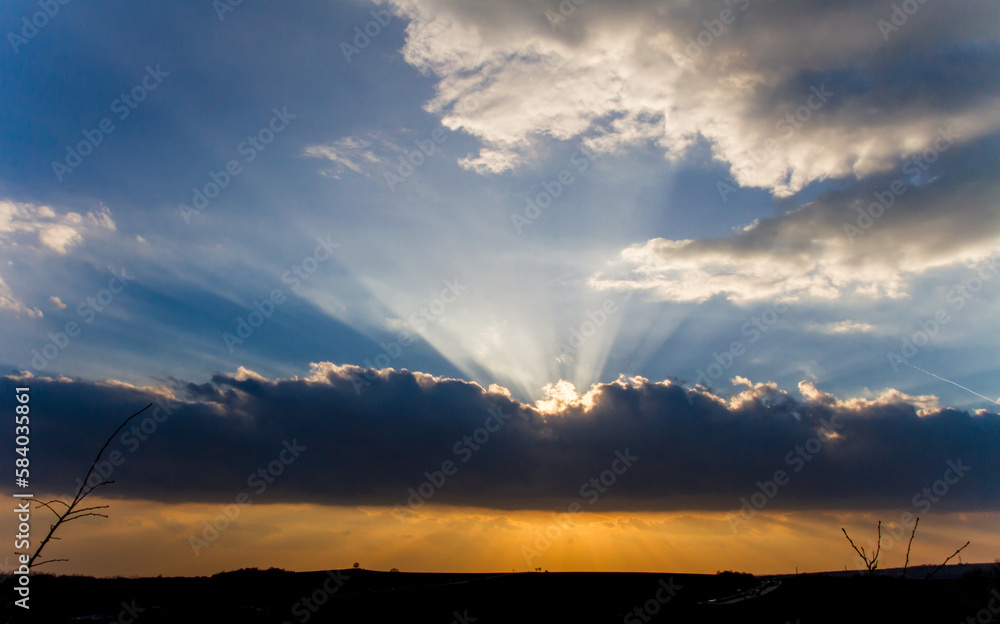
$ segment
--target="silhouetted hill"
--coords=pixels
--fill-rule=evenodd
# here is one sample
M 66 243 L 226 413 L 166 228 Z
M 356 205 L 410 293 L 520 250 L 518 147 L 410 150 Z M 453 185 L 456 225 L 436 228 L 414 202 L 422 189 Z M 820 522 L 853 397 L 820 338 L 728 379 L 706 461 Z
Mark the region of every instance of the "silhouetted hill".
M 826 575 L 756 578 L 745 574 L 689 575 L 685 574 L 615 573 L 440 574 L 347 570 L 293 573 L 274 569 L 226 572 L 209 577 L 180 578 L 100 579 L 87 577 L 38 575 L 33 577 L 30 618 L 16 608 L 14 621 L 56 624 L 75 622 L 138 624 L 231 622 L 244 624 L 364 621 L 369 622 L 411 621 L 416 613 L 425 621 L 488 624 L 492 622 L 730 622 L 740 621 L 810 624 L 816 622 L 961 622 L 985 609 L 995 620 L 1000 614 L 989 613 L 990 601 L 997 593 L 997 580 L 983 574 L 930 580 Z M 14 598 L 9 577 L 4 582 L 4 622 L 12 611 Z M 718 604 L 743 592 L 745 599 L 729 604 Z M 992 603 L 1000 609 L 1000 597 Z

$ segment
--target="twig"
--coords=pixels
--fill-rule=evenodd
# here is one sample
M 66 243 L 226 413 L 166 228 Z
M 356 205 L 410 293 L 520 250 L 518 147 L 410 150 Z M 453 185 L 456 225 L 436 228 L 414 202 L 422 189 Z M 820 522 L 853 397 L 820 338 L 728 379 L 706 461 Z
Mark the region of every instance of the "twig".
M 965 548 L 970 544 L 969 540 L 967 543 L 957 550 L 950 556 L 937 568 L 926 576 L 925 579 L 929 579 L 930 578 L 946 565 L 948 561 L 956 556 Z
M 60 513 L 51 507 L 51 503 L 57 502 L 65 505 L 64 501 L 54 500 L 46 503 L 41 501 L 34 501 L 41 507 L 45 507 L 49 509 L 55 514 L 57 518 L 60 517 Z
M 917 517 L 912 531 L 911 533 L 911 537 L 909 541 L 902 576 L 905 579 L 910 553 L 911 548 L 917 526 L 919 523 L 919 517 Z
M 63 524 L 80 518 L 91 516 L 99 517 L 108 518 L 108 516 L 104 514 L 91 513 L 87 513 L 63 520 Z
M 88 516 L 95 516 L 108 517 L 102 514 L 82 513 L 91 509 L 104 508 L 108 506 L 83 509 L 74 511 L 76 506 L 88 495 L 99 487 L 113 482 L 106 481 L 88 489 L 87 483 L 103 453 L 120 431 L 134 418 L 150 407 L 152 402 L 145 407 L 132 415 L 124 421 L 106 441 L 94 459 L 73 500 L 68 504 L 62 501 L 49 501 L 58 502 L 68 507 L 62 515 L 57 514 L 58 518 L 55 524 L 50 526 L 50 530 L 27 563 L 29 569 L 33 566 L 60 560 L 48 560 L 35 564 L 36 560 L 50 540 L 55 539 L 53 535 L 60 525 L 69 521 Z M 46 502 L 39 505 L 53 509 Z
M 881 521 L 878 522 L 878 541 L 877 548 L 873 556 L 869 559 L 865 551 L 864 547 L 858 548 L 851 539 L 843 527 L 842 530 L 856 553 L 861 557 L 869 571 L 869 575 L 874 575 L 880 550 L 881 536 Z
M 72 514 L 81 514 L 84 512 L 90 511 L 98 509 L 102 509 L 109 508 L 109 505 L 102 505 L 98 506 L 94 506 L 73 511 Z
M 858 549 L 858 548 L 851 539 L 844 528 L 842 528 L 843 533 L 844 532 L 845 536 L 849 541 L 851 545 L 858 554 L 867 563 L 867 559 L 862 551 Z
M 69 559 L 49 559 L 51 560 L 47 560 L 34 564 L 33 563 L 33 567 L 36 567 L 50 563 L 64 561 L 69 561 Z
M 878 523 L 878 540 L 877 549 L 872 559 L 872 565 L 873 563 L 872 572 L 877 566 L 877 560 L 880 552 L 881 538 L 881 520 Z

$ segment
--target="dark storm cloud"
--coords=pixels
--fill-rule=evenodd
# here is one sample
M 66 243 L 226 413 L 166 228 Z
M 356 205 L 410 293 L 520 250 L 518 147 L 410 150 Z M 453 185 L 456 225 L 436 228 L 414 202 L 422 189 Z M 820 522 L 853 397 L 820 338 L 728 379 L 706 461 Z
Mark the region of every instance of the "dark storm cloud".
M 891 390 L 874 399 L 840 400 L 803 381 L 799 399 L 768 384 L 743 384 L 735 395 L 724 399 L 703 389 L 692 391 L 667 381 L 655 383 L 637 379 L 595 386 L 587 398 L 570 397 L 556 413 L 542 414 L 532 407 L 468 382 L 413 373 L 320 364 L 309 379 L 267 380 L 254 374 L 216 375 L 207 385 L 172 380 L 177 399 L 125 384 L 62 379 L 4 377 L 0 384 L 8 397 L 16 386 L 30 385 L 32 400 L 32 474 L 34 487 L 65 494 L 82 474 L 102 442 L 124 418 L 151 401 L 156 406 L 138 418 L 108 449 L 124 458 L 109 476 L 117 483 L 101 490 L 105 495 L 177 502 L 196 501 L 231 502 L 239 492 L 254 492 L 247 478 L 279 457 L 287 446 L 305 447 L 255 502 L 309 502 L 344 505 L 407 505 L 408 488 L 417 488 L 447 460 L 457 468 L 431 496 L 430 502 L 510 509 L 558 509 L 582 499 L 581 486 L 610 468 L 618 452 L 636 458 L 593 507 L 624 510 L 734 509 L 780 469 L 789 477 L 768 505 L 773 509 L 877 507 L 910 508 L 917 493 L 943 477 L 950 464 L 971 467 L 934 506 L 935 511 L 997 509 L 1000 468 L 1000 416 L 935 408 L 929 397 L 909 397 Z M 837 431 L 832 440 L 823 431 Z

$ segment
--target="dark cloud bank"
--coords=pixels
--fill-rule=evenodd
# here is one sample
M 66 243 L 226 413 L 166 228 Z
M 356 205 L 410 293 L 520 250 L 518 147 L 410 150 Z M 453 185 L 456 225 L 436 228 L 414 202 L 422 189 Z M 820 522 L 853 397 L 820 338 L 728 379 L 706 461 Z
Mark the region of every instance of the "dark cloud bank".
M 844 402 L 802 383 L 800 398 L 765 384 L 741 386 L 739 395 L 724 400 L 703 389 L 689 390 L 670 382 L 621 381 L 595 387 L 592 407 L 572 406 L 545 416 L 529 406 L 471 383 L 402 371 L 367 371 L 370 381 L 356 393 L 355 384 L 364 370 L 353 366 L 321 365 L 311 378 L 273 381 L 246 375 L 216 375 L 209 384 L 172 381 L 177 399 L 168 415 L 162 406 L 132 422 L 141 428 L 121 433 L 108 449 L 124 459 L 110 476 L 117 483 L 100 491 L 106 495 L 174 502 L 231 502 L 242 491 L 259 503 L 306 502 L 345 505 L 406 505 L 408 487 L 416 488 L 450 459 L 457 470 L 435 489 L 430 502 L 507 509 L 565 509 L 570 502 L 583 500 L 581 486 L 611 467 L 618 451 L 638 458 L 590 508 L 610 510 L 733 510 L 779 469 L 789 478 L 769 503 L 769 509 L 913 508 L 915 495 L 944 477 L 950 460 L 971 467 L 932 508 L 937 511 L 1000 509 L 1000 416 L 934 408 L 918 414 L 924 402 L 891 392 L 876 400 Z M 27 383 L 32 390 L 32 484 L 39 489 L 65 494 L 82 475 L 102 441 L 129 415 L 148 403 L 171 405 L 162 395 L 123 384 L 63 379 L 2 377 L 3 397 Z M 280 457 L 284 440 L 306 448 L 261 494 L 247 477 Z M 830 440 L 822 431 L 824 421 L 838 428 L 839 437 Z M 507 416 L 500 426 L 490 412 Z

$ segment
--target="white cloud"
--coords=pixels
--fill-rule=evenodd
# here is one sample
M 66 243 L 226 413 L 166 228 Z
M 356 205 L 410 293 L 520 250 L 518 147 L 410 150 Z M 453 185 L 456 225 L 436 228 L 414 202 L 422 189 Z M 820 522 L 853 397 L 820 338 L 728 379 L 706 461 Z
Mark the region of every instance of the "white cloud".
M 668 158 L 677 158 L 701 136 L 709 141 L 716 157 L 730 164 L 739 184 L 765 188 L 778 195 L 789 195 L 812 181 L 885 171 L 931 145 L 940 126 L 954 124 L 967 142 L 1000 128 L 1000 102 L 993 91 L 937 107 L 899 86 L 883 93 L 857 87 L 861 84 L 891 83 L 869 74 L 897 69 L 881 67 L 876 61 L 936 54 L 943 44 L 992 37 L 1000 22 L 997 5 L 972 4 L 957 12 L 945 5 L 926 5 L 906 29 L 917 36 L 894 36 L 891 50 L 875 24 L 876 15 L 892 13 L 888 1 L 859 12 L 852 4 L 798 3 L 794 12 L 779 2 L 733 2 L 732 22 L 701 46 L 694 42 L 705 30 L 704 21 L 718 21 L 722 6 L 677 1 L 591 2 L 580 6 L 566 20 L 552 27 L 544 11 L 556 9 L 556 2 L 525 3 L 512 0 L 470 4 L 456 0 L 390 0 L 399 12 L 409 18 L 403 55 L 407 62 L 438 79 L 436 96 L 425 105 L 450 129 L 462 129 L 481 139 L 483 149 L 461 161 L 462 166 L 482 172 L 502 172 L 532 162 L 546 139 L 579 140 L 596 152 L 610 152 L 641 143 L 656 143 Z M 969 83 L 965 91 L 986 88 Z
M 57 223 L 44 226 L 39 231 L 39 240 L 46 246 L 60 254 L 65 255 L 70 247 L 83 241 L 83 237 L 71 226 Z
M 9 200 L 0 200 L 0 247 L 8 257 L 14 251 L 22 248 L 53 251 L 60 255 L 66 255 L 71 249 L 84 241 L 85 235 L 102 230 L 114 231 L 116 226 L 109 209 L 102 205 L 96 210 L 82 215 L 76 212 L 67 212 L 61 215 L 48 206 L 14 202 Z M 29 308 L 17 297 L 0 276 L 0 308 L 35 317 L 42 317 L 42 312 L 36 308 Z
M 936 395 L 926 395 L 912 396 L 893 388 L 886 388 L 873 399 L 858 397 L 846 399 L 840 399 L 832 394 L 821 391 L 811 381 L 800 381 L 798 387 L 800 394 L 809 402 L 835 408 L 863 412 L 873 407 L 907 403 L 915 407 L 918 415 L 925 416 L 941 411 L 940 400 Z
M 25 314 L 31 317 L 42 317 L 43 313 L 38 308 L 29 308 L 19 299 L 14 294 L 0 276 L 0 310 L 6 310 L 11 311 L 18 315 Z
M 870 333 L 876 330 L 875 326 L 869 323 L 850 320 L 844 320 L 839 322 L 824 324 L 817 328 L 824 333 L 833 334 L 866 333 Z
M 849 237 L 844 228 L 855 223 L 858 212 L 851 209 L 865 205 L 872 197 L 860 189 L 856 195 L 828 195 L 796 211 L 765 220 L 721 238 L 690 240 L 653 239 L 625 248 L 607 269 L 590 277 L 590 286 L 600 290 L 643 290 L 653 299 L 683 302 L 701 302 L 718 295 L 740 304 L 760 300 L 831 300 L 849 296 L 901 298 L 909 295 L 913 280 L 942 267 L 968 266 L 971 272 L 996 273 L 987 265 L 979 264 L 1000 252 L 1000 213 L 996 211 L 995 181 L 980 178 L 969 181 L 957 179 L 913 187 L 876 221 L 872 220 L 862 236 Z M 838 332 L 872 330 L 864 325 L 847 324 L 832 328 Z
M 30 245 L 35 237 L 44 246 L 62 255 L 66 254 L 70 248 L 83 242 L 85 234 L 101 230 L 116 231 L 116 225 L 109 209 L 102 205 L 96 210 L 87 212 L 85 216 L 71 211 L 60 215 L 48 206 L 0 200 L 0 242 L 10 246 L 24 244 Z
M 328 144 L 322 144 L 310 146 L 305 149 L 305 155 L 310 157 L 326 159 L 332 163 L 332 168 L 322 171 L 324 175 L 338 179 L 346 168 L 358 174 L 369 176 L 368 169 L 373 165 L 383 164 L 384 160 L 373 151 L 378 147 L 372 141 L 348 136 Z

